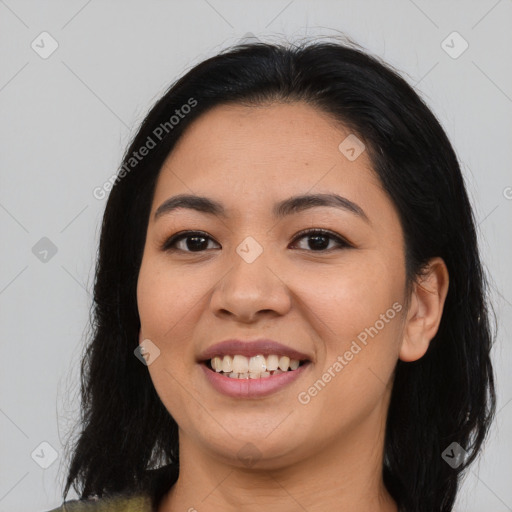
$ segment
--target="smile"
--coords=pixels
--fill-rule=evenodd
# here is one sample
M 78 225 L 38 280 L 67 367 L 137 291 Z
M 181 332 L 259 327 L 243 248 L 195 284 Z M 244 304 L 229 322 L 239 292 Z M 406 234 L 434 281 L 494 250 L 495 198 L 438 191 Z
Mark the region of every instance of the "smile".
M 299 378 L 310 365 L 310 361 L 306 360 L 302 361 L 275 354 L 265 355 L 258 355 L 251 357 L 236 354 L 219 357 L 215 357 L 200 364 L 207 379 L 214 389 L 223 394 L 235 398 L 260 398 L 275 393 Z
M 241 379 L 251 379 L 266 378 L 286 372 L 297 370 L 305 361 L 300 361 L 296 359 L 290 359 L 288 356 L 273 354 L 267 356 L 259 355 L 249 357 L 238 355 L 226 355 L 222 357 L 215 357 L 210 360 L 209 363 L 211 369 L 230 378 Z

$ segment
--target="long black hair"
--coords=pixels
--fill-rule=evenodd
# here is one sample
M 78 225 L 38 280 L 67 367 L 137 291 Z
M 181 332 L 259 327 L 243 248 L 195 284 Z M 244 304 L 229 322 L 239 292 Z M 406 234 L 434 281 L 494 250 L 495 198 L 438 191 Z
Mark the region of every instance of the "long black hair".
M 399 213 L 405 241 L 406 275 L 410 284 L 433 256 L 440 256 L 447 264 L 450 282 L 440 326 L 425 355 L 415 362 L 397 361 L 385 436 L 383 474 L 385 486 L 402 509 L 412 512 L 451 512 L 462 474 L 479 453 L 495 413 L 496 399 L 490 352 L 494 338 L 495 319 L 489 299 L 487 279 L 479 255 L 475 220 L 456 155 L 439 122 L 412 87 L 391 67 L 351 42 L 313 41 L 297 44 L 245 44 L 231 47 L 197 65 L 174 83 L 148 113 L 125 155 L 114 184 L 97 191 L 98 195 L 111 188 L 103 218 L 95 278 L 92 311 L 92 334 L 84 352 L 81 369 L 81 400 L 80 434 L 74 439 L 64 499 L 72 485 L 82 498 L 128 492 L 148 492 L 152 484 L 148 475 L 158 467 L 165 467 L 175 480 L 179 467 L 178 426 L 157 395 L 147 369 L 135 356 L 140 325 L 136 296 L 136 287 L 156 180 L 163 163 L 189 124 L 214 106 L 230 103 L 256 105 L 277 101 L 286 102 L 303 101 L 332 116 L 364 142 L 374 170 Z M 448 463 L 444 451 L 452 445 L 468 453 L 457 465 Z

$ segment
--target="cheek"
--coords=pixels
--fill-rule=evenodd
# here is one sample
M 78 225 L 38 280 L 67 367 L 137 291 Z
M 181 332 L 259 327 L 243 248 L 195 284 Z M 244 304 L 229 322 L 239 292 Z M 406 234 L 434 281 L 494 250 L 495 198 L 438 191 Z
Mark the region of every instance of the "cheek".
M 317 405 L 329 409 L 336 406 L 339 414 L 357 415 L 357 410 L 362 411 L 372 407 L 385 391 L 397 361 L 401 334 L 401 320 L 403 312 L 403 278 L 398 265 L 393 269 L 376 259 L 335 274 L 330 273 L 330 281 L 321 276 L 321 280 L 316 282 L 325 284 L 317 288 L 323 292 L 310 292 L 309 297 L 322 326 L 325 353 L 319 362 L 321 367 L 315 375 L 316 382 L 310 382 L 313 387 L 306 391 L 309 396 L 318 396 Z
M 189 338 L 197 319 L 190 318 L 194 303 L 194 294 L 176 272 L 171 272 L 168 267 L 164 269 L 162 263 L 156 258 L 145 255 L 141 265 L 137 286 L 137 300 L 143 338 L 150 339 L 160 350 L 159 356 L 147 368 L 156 391 L 162 402 L 175 419 L 182 425 L 188 425 L 188 415 L 183 411 L 188 411 L 187 404 L 190 395 L 184 392 L 181 383 L 187 378 L 187 360 L 191 359 Z
M 303 293 L 308 296 L 310 302 L 325 324 L 331 328 L 329 339 L 336 339 L 342 342 L 357 335 L 366 328 L 373 326 L 386 311 L 395 303 L 403 300 L 403 277 L 398 264 L 392 268 L 382 260 L 372 255 L 366 257 L 357 257 L 342 268 L 335 270 L 331 268 L 315 273 L 314 279 L 301 276 L 309 285 L 303 288 Z M 394 317 L 395 310 L 389 314 Z M 342 346 L 336 345 L 337 350 Z
M 157 339 L 163 318 L 163 312 L 166 308 L 166 302 L 168 298 L 163 292 L 166 287 L 158 272 L 151 263 L 151 261 L 143 258 L 143 260 L 139 274 L 137 286 L 137 302 L 143 336 L 152 339 Z
M 195 294 L 189 282 L 180 278 L 179 272 L 174 272 L 157 258 L 151 256 L 143 258 L 137 285 L 137 304 L 144 336 L 161 340 L 164 334 L 176 324 L 180 318 L 183 318 L 192 307 Z

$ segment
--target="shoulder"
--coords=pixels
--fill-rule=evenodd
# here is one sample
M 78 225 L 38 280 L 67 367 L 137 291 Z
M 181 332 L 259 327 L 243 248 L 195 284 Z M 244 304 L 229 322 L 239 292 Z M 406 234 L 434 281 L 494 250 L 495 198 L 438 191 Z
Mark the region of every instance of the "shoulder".
M 107 498 L 65 501 L 61 506 L 47 512 L 125 512 L 152 512 L 150 497 L 139 495 L 130 497 L 124 496 L 119 496 Z
M 62 505 L 46 512 L 154 512 L 153 503 L 159 503 L 163 496 L 176 481 L 179 473 L 179 466 L 176 464 L 169 464 L 158 468 L 147 470 L 142 483 L 141 488 L 147 489 L 136 494 L 119 493 L 114 496 L 99 498 L 91 498 L 83 500 L 78 500 L 66 501 Z

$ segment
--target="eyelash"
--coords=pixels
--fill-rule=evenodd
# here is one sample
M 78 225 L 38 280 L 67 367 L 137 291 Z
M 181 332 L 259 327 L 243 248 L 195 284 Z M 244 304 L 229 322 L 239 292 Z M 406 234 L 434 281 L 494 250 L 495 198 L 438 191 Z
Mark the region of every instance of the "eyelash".
M 298 240 L 307 236 L 320 235 L 327 237 L 335 241 L 338 245 L 338 247 L 327 249 L 323 249 L 315 251 L 310 249 L 301 249 L 309 252 L 322 253 L 329 252 L 335 249 L 353 248 L 353 247 L 350 243 L 340 236 L 328 230 L 317 228 L 313 228 L 298 232 L 292 242 L 294 243 Z M 187 238 L 191 238 L 195 236 L 200 236 L 207 239 L 214 240 L 207 233 L 200 231 L 187 231 L 178 233 L 165 240 L 161 247 L 161 250 L 166 252 L 177 251 L 193 254 L 198 254 L 206 251 L 205 250 L 195 251 L 184 250 L 173 247 L 173 245 L 182 240 Z

